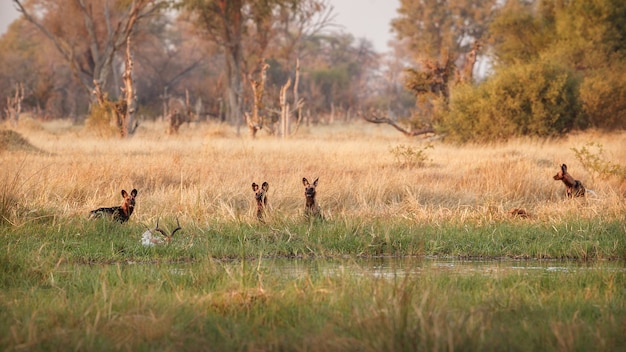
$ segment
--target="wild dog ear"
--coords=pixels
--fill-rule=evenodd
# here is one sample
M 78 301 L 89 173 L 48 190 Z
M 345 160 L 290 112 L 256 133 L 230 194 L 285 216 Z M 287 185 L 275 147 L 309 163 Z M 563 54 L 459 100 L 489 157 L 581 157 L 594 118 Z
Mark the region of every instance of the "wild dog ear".
M 308 180 L 305 178 L 303 178 L 302 181 L 304 186 L 307 187 L 310 185 Z
M 256 183 L 252 183 L 252 189 L 255 193 L 258 189 L 258 185 Z
M 564 175 L 567 171 L 567 166 L 566 164 L 562 164 L 561 169 Z
M 126 198 L 128 194 L 127 191 L 123 190 L 122 189 L 121 194 L 124 198 Z
M 314 186 L 316 187 L 318 183 L 319 177 L 318 178 L 317 177 L 313 183 Z
M 137 189 L 133 189 L 131 192 L 131 196 L 136 197 L 138 192 Z
M 269 186 L 268 182 L 263 182 L 262 187 L 262 188 L 264 191 L 268 191 L 269 187 Z

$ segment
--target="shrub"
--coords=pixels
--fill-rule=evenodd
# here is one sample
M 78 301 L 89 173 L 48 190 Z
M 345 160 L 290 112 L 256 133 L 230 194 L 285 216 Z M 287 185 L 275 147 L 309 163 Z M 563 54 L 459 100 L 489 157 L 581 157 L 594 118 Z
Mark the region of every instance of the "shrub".
M 584 145 L 581 149 L 571 148 L 574 152 L 576 157 L 586 170 L 594 175 L 597 175 L 602 178 L 606 178 L 610 176 L 617 176 L 622 180 L 626 180 L 626 167 L 613 163 L 610 161 L 605 160 L 604 152 L 602 144 L 591 142 Z M 595 152 L 592 150 L 595 148 Z
M 397 166 L 404 167 L 410 168 L 415 167 L 422 167 L 428 162 L 432 160 L 427 157 L 426 151 L 428 149 L 432 149 L 435 147 L 429 143 L 422 148 L 414 147 L 406 145 L 399 145 L 390 149 L 390 153 L 394 156 Z
M 560 135 L 573 129 L 586 127 L 586 121 L 580 110 L 577 94 L 579 82 L 570 71 L 555 65 L 540 62 L 510 67 L 502 70 L 487 81 L 477 87 L 465 86 L 457 88 L 452 95 L 448 112 L 442 115 L 440 129 L 455 141 L 461 142 L 474 141 L 485 142 L 508 139 L 517 136 L 536 136 L 547 137 Z
M 90 112 L 86 121 L 86 128 L 100 137 L 112 137 L 118 135 L 119 131 L 114 123 L 115 115 L 111 107 L 107 105 L 101 105 L 96 103 L 91 106 Z
M 583 82 L 580 88 L 580 98 L 584 113 L 589 116 L 590 123 L 595 127 L 605 130 L 619 129 L 626 128 L 626 67 L 616 68 L 611 69 L 593 71 Z

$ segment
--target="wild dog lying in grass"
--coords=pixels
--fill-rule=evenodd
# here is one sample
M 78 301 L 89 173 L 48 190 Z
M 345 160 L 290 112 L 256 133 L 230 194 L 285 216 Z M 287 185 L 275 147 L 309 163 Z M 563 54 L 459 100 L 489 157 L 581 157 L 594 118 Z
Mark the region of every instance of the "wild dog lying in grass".
M 305 207 L 305 216 L 309 217 L 313 216 L 318 218 L 322 218 L 321 208 L 316 202 L 316 186 L 317 188 L 319 178 L 316 178 L 312 184 L 305 178 L 303 178 L 302 181 L 305 188 L 305 196 L 306 200 Z
M 130 217 L 133 212 L 135 205 L 135 198 L 137 195 L 137 190 L 133 189 L 130 194 L 124 190 L 121 191 L 122 196 L 124 199 L 123 203 L 119 206 L 109 207 L 105 207 L 99 208 L 90 212 L 90 218 L 97 218 L 105 216 L 112 217 L 112 219 L 121 223 L 128 221 Z
M 584 197 L 586 192 L 585 188 L 580 180 L 575 180 L 567 171 L 567 167 L 565 163 L 561 165 L 561 170 L 555 175 L 553 177 L 554 180 L 561 180 L 565 184 L 566 188 L 566 194 L 568 198 L 577 197 Z
M 163 229 L 159 228 L 158 219 L 157 220 L 155 228 L 152 230 L 149 229 L 143 233 L 141 241 L 143 246 L 147 247 L 151 247 L 155 245 L 164 244 L 169 244 L 173 237 L 176 232 L 182 229 L 177 218 L 177 227 L 170 233 Z M 155 236 L 157 232 L 162 236 Z
M 529 218 L 531 215 L 525 209 L 521 208 L 514 208 L 509 211 L 509 214 L 513 217 L 525 218 Z
M 260 188 L 257 183 L 252 183 L 252 189 L 255 193 L 255 197 L 257 208 L 257 219 L 262 220 L 267 208 L 268 204 L 267 191 L 268 193 L 269 186 L 268 182 L 263 182 Z

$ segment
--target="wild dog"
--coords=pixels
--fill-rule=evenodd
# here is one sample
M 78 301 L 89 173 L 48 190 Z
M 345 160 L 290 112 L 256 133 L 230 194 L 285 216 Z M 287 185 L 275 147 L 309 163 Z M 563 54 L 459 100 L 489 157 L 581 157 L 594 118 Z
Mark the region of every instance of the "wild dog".
M 321 210 L 315 199 L 316 195 L 316 186 L 317 188 L 319 178 L 316 178 L 312 184 L 305 178 L 303 178 L 302 181 L 305 188 L 305 193 L 304 191 L 306 201 L 305 206 L 305 216 L 309 217 L 312 216 L 320 218 L 322 217 Z
M 553 177 L 554 180 L 561 180 L 565 184 L 566 188 L 566 194 L 568 198 L 577 197 L 584 197 L 586 192 L 585 188 L 581 182 L 581 181 L 575 179 L 567 172 L 567 168 L 566 164 L 561 164 L 561 170 L 555 175 Z
M 267 208 L 268 204 L 267 191 L 268 193 L 269 186 L 268 182 L 263 182 L 260 188 L 257 183 L 252 183 L 252 189 L 255 193 L 255 197 L 257 209 L 256 215 L 259 220 L 262 220 Z
M 128 221 L 134 209 L 136 203 L 135 198 L 137 195 L 137 190 L 133 189 L 130 194 L 124 190 L 121 191 L 121 194 L 124 200 L 120 206 L 108 207 L 102 207 L 97 209 L 90 212 L 90 218 L 97 218 L 107 216 L 120 223 Z
M 509 214 L 513 217 L 525 218 L 529 218 L 530 216 L 530 215 L 525 209 L 521 208 L 514 208 L 509 211 Z

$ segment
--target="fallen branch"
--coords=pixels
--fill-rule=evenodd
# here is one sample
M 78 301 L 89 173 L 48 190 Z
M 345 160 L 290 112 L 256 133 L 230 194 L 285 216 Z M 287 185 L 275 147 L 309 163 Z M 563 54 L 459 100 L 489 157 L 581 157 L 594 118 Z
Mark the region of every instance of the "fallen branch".
M 428 126 L 418 130 L 413 130 L 405 128 L 401 126 L 394 121 L 386 117 L 377 116 L 374 112 L 371 116 L 362 115 L 363 119 L 367 121 L 372 123 L 379 124 L 385 123 L 390 125 L 396 129 L 401 132 L 406 136 L 412 137 L 426 134 L 431 133 L 435 133 L 434 127 Z

